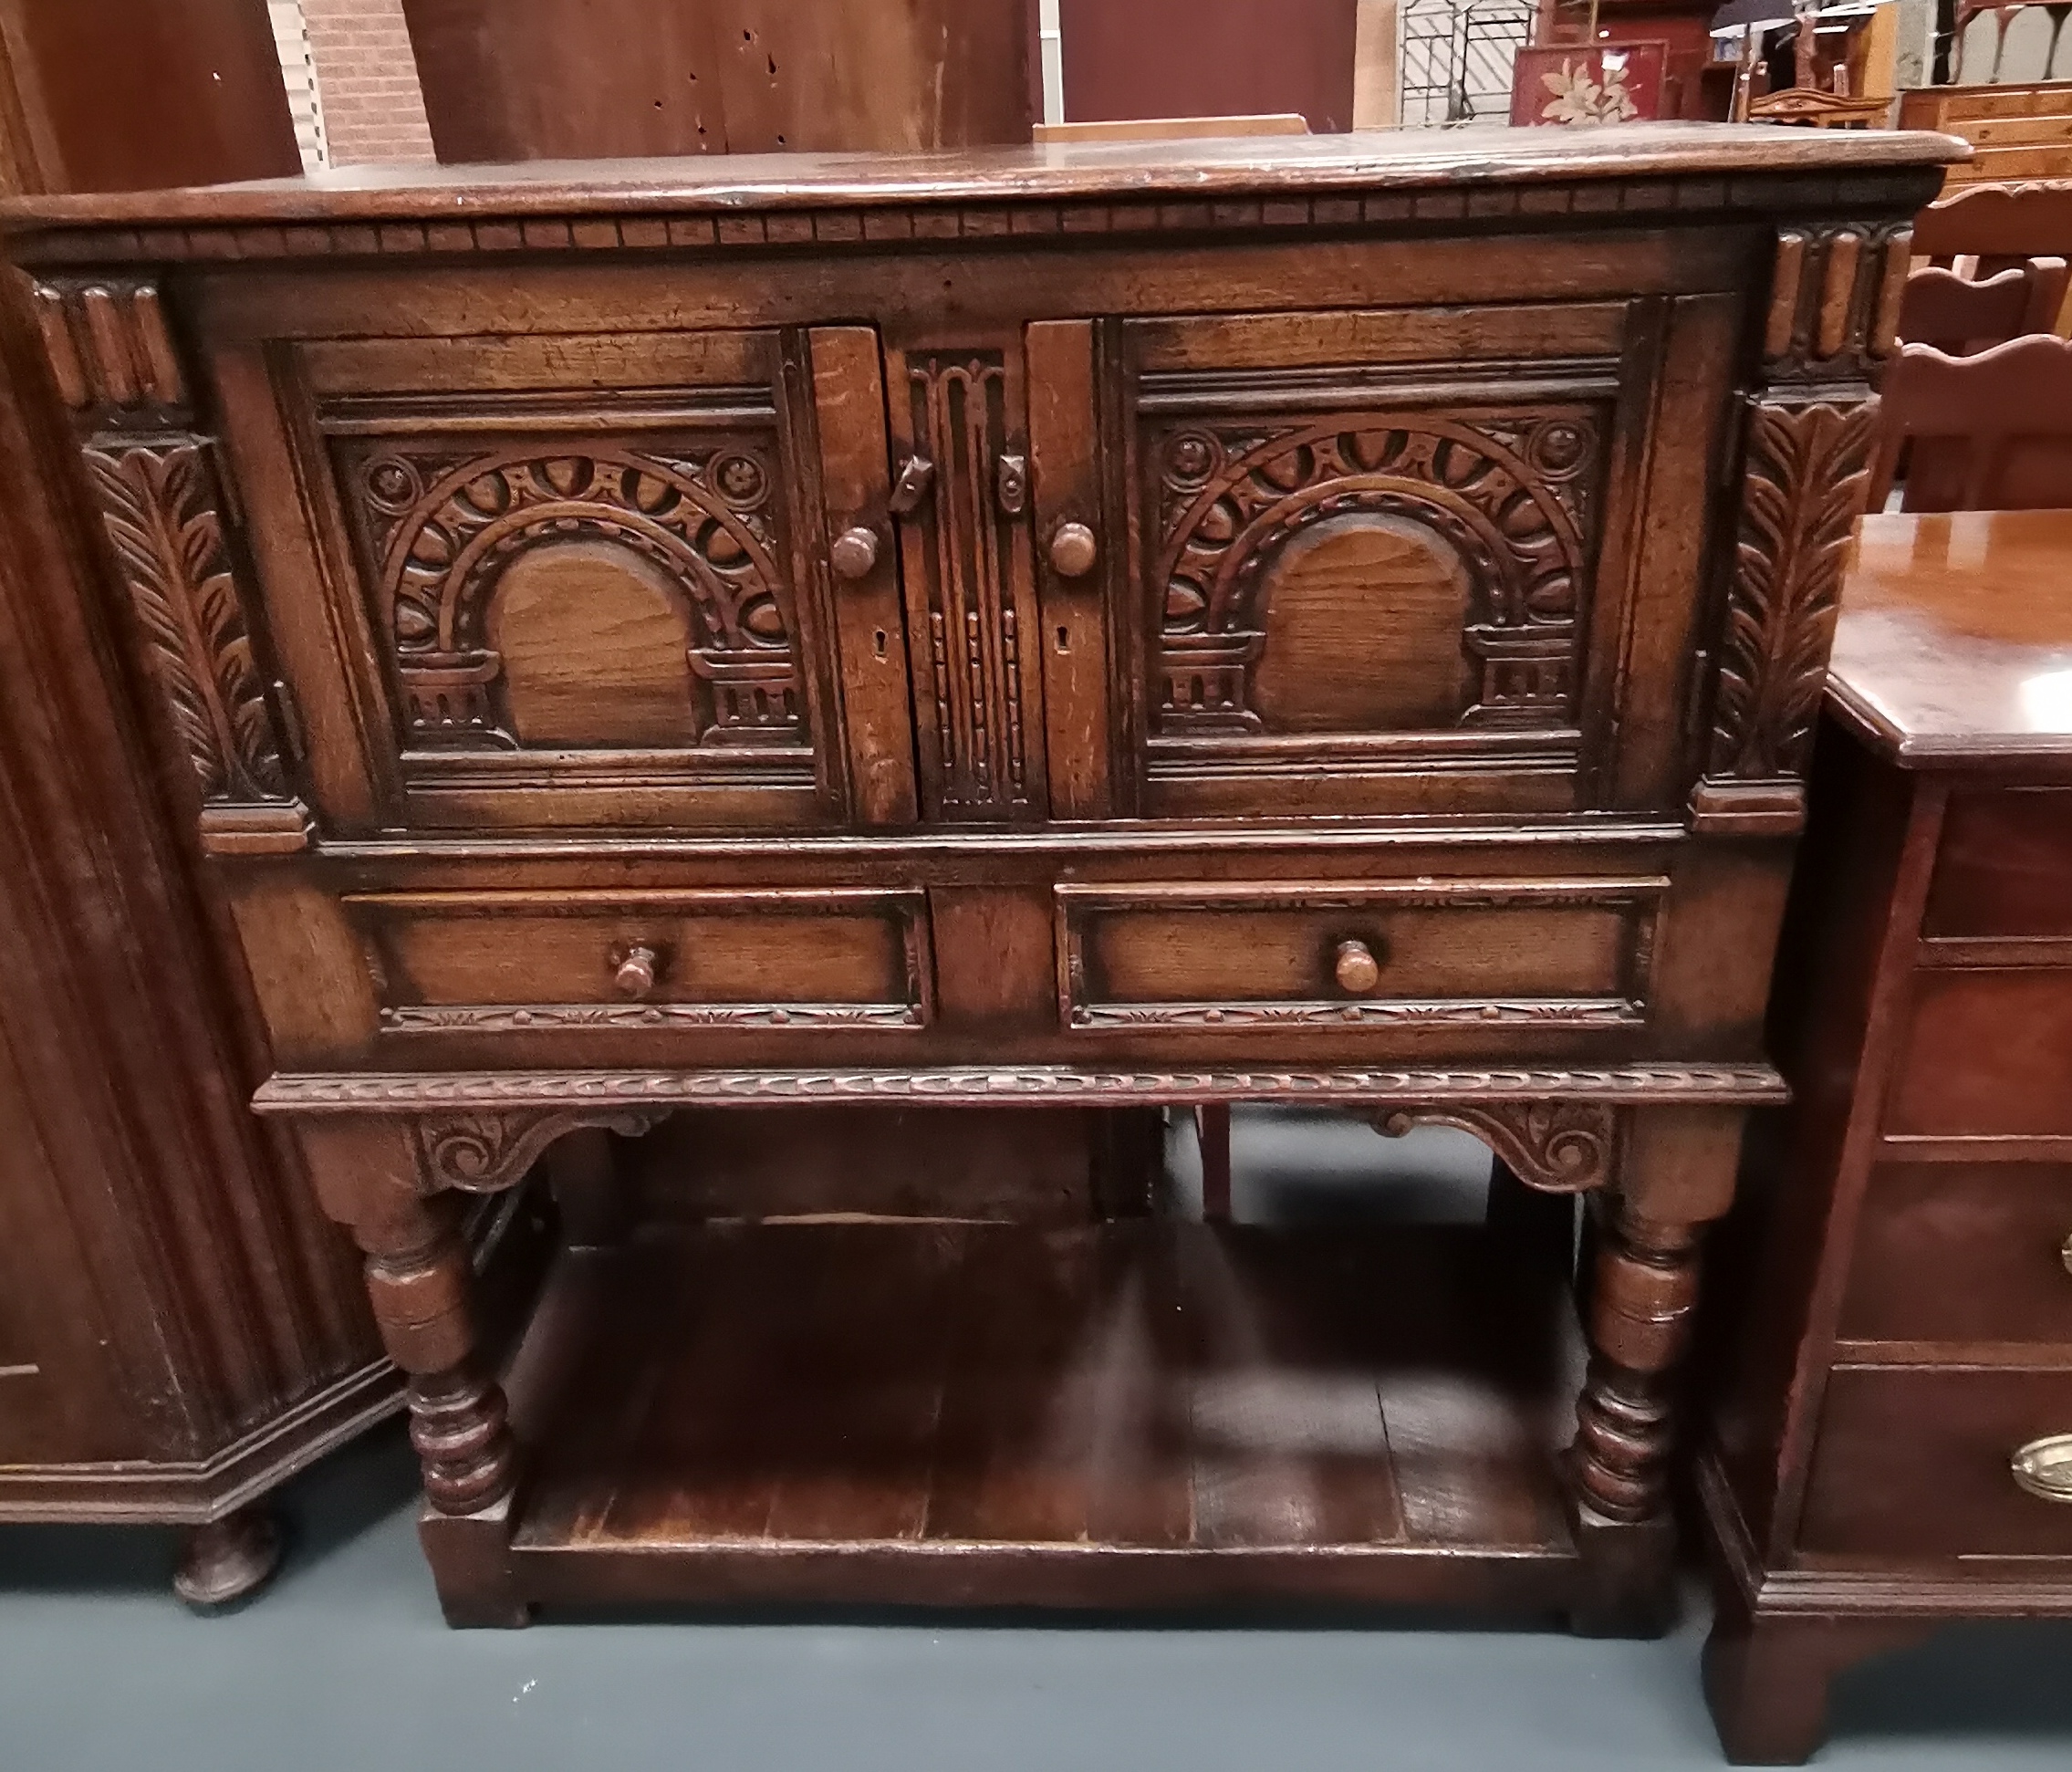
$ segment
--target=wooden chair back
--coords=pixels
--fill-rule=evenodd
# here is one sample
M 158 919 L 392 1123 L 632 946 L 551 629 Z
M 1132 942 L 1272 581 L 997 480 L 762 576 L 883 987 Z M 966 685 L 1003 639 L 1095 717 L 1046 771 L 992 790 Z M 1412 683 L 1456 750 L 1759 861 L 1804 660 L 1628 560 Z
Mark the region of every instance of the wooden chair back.
M 1924 344 L 1951 356 L 1970 356 L 2024 335 L 2054 331 L 2069 278 L 2066 260 L 2058 257 L 2038 257 L 1984 279 L 1971 280 L 1950 270 L 1930 267 L 1914 270 L 1906 280 L 1897 332 L 1901 342 Z
M 2018 338 L 1971 357 L 1952 357 L 1923 344 L 1907 344 L 1888 366 L 1881 384 L 1878 449 L 1872 464 L 1871 510 L 1885 507 L 1902 448 L 1910 452 L 1901 509 L 1930 512 L 1976 509 L 2072 508 L 2072 341 L 2047 335 Z

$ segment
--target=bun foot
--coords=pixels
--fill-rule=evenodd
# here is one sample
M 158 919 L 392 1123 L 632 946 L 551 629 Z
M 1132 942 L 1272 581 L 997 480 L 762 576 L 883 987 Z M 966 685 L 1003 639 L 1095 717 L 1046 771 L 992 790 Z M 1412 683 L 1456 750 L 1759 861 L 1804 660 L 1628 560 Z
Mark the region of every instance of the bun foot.
M 172 1580 L 175 1592 L 187 1604 L 199 1610 L 217 1609 L 246 1597 L 266 1582 L 278 1567 L 282 1551 L 281 1532 L 272 1510 L 262 1504 L 242 1508 L 216 1521 L 190 1529 L 185 1535 L 181 1560 Z

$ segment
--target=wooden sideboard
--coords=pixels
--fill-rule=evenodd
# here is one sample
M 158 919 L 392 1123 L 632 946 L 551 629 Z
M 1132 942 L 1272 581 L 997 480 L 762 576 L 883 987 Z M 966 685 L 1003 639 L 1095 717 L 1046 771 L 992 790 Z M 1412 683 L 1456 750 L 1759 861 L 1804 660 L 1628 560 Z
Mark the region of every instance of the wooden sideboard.
M 2072 512 L 2037 511 L 1866 517 L 1847 589 L 1813 784 L 1813 818 L 1781 953 L 1772 1041 L 1797 1099 L 1750 1161 L 1715 1296 L 1734 1312 L 1698 1482 L 1721 1594 L 1706 1673 L 1722 1739 L 1738 1762 L 1798 1763 L 1820 1742 L 1830 1677 L 1850 1663 L 1962 1617 L 2072 1615 L 2072 598 L 2065 581 Z
M 942 1602 L 1148 1603 L 1303 1595 L 1565 1607 L 1585 1629 L 1659 1627 L 1672 1585 L 1667 1469 L 1702 1229 L 1728 1206 L 1746 1110 L 1783 1093 L 1760 1031 L 1846 539 L 1864 491 L 1874 360 L 1889 349 L 1916 212 L 1961 146 L 1935 136 L 1641 127 L 1066 146 L 974 154 L 450 169 L 13 205 L 5 217 L 135 611 L 130 640 L 268 1023 L 277 1068 L 255 1106 L 296 1138 L 326 1208 L 357 1237 L 426 1473 L 425 1545 L 453 1622 L 518 1623 L 536 1601 L 836 1597 Z M 1527 1186 L 1598 1199 L 1585 1330 L 1560 1277 L 1517 1275 L 1500 1246 L 1253 1235 L 1136 1218 L 1088 1225 L 650 1225 L 571 1246 L 504 1382 L 482 1360 L 457 1214 L 577 1127 L 635 1135 L 676 1110 L 824 1103 L 1123 1108 L 1285 1100 L 1477 1131 Z

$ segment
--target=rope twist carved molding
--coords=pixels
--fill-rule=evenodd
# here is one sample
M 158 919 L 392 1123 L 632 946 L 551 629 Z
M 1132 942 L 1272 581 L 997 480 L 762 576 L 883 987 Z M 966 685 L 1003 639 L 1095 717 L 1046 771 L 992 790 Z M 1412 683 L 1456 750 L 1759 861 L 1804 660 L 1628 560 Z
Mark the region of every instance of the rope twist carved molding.
M 1400 1136 L 1419 1123 L 1442 1123 L 1463 1129 L 1479 1138 L 1521 1181 L 1540 1191 L 1563 1193 L 1586 1192 L 1602 1185 L 1610 1176 L 1617 1131 L 1616 1110 L 1601 1102 L 1529 1100 L 1491 1104 L 1398 1109 L 1375 1117 L 1373 1124 L 1386 1136 Z
M 423 1118 L 416 1128 L 431 1187 L 491 1193 L 516 1183 L 557 1137 L 581 1127 L 600 1127 L 630 1137 L 646 1133 L 666 1115 L 666 1110 L 600 1108 L 546 1109 Z
M 288 796 L 279 749 L 225 542 L 220 499 L 207 443 L 199 437 L 181 436 L 132 444 L 100 439 L 83 451 L 107 532 L 141 632 L 144 659 L 173 728 L 188 757 L 204 802 L 256 803 L 286 801 Z
M 1779 1074 L 1767 1065 L 1644 1065 L 1620 1068 L 1127 1071 L 1004 1066 L 935 1069 L 573 1071 L 276 1074 L 255 1091 L 254 1107 L 266 1113 L 401 1113 L 467 1115 L 528 1108 L 608 1112 L 622 1108 L 744 1104 L 781 1100 L 926 1100 L 947 1101 L 1040 1100 L 1088 1105 L 1244 1100 L 1308 1100 L 1380 1107 L 1583 1098 L 1648 1108 L 1782 1102 L 1788 1093 Z

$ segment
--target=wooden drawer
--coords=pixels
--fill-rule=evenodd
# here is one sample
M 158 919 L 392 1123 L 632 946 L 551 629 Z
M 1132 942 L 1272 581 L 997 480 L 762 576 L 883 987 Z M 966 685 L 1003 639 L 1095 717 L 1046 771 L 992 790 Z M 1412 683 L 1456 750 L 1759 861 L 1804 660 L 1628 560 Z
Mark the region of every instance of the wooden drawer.
M 2036 1137 L 2072 1134 L 2072 965 L 2035 968 L 1992 966 L 1922 971 L 1916 978 L 1911 1020 L 1887 1098 L 1885 1131 L 1897 1135 Z
M 1923 930 L 1931 937 L 1987 938 L 2072 937 L 2072 791 L 2059 787 L 1960 790 L 1952 795 L 1945 815 Z
M 1056 890 L 1060 1016 L 1068 1029 L 1343 1027 L 1348 1025 L 1449 1024 L 1583 1027 L 1631 1024 L 1644 1020 L 1656 923 L 1667 881 L 1661 879 L 1543 881 L 1467 879 L 1379 883 L 1282 882 L 1208 886 L 1062 886 Z
M 924 894 L 869 890 L 803 889 L 758 891 L 420 892 L 353 896 L 345 901 L 365 940 L 384 1034 L 517 1032 L 582 1028 L 914 1028 L 932 1018 L 932 971 Z
M 1838 1368 L 1831 1376 L 1799 1534 L 1802 1549 L 1814 1554 L 2072 1557 L 2072 1506 L 2030 1495 L 2015 1481 L 2009 1463 L 2018 1449 L 2040 1439 L 2072 1432 L 2072 1372 L 2001 1369 L 1945 1371 Z
M 1854 1258 L 1840 1323 L 1840 1336 L 1853 1341 L 1963 1343 L 2008 1342 L 2061 1343 L 2072 1355 L 2072 1274 L 2066 1271 L 2072 1245 L 2072 1163 L 1937 1162 L 1879 1164 L 1872 1173 L 1856 1238 Z

